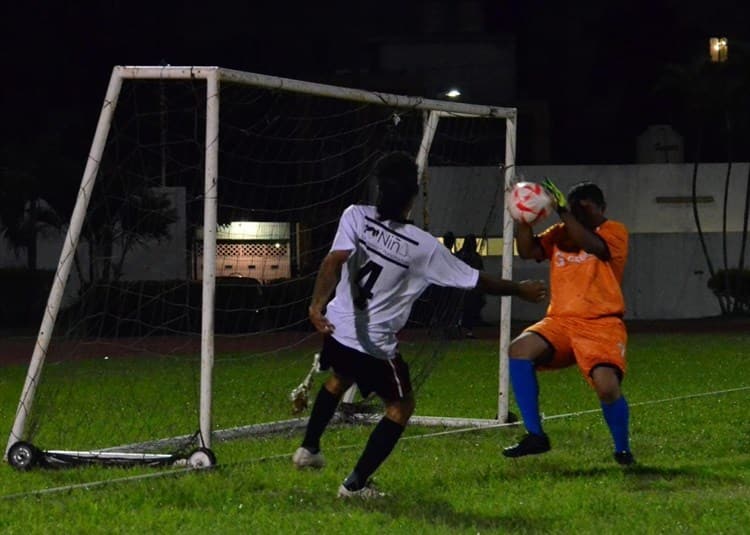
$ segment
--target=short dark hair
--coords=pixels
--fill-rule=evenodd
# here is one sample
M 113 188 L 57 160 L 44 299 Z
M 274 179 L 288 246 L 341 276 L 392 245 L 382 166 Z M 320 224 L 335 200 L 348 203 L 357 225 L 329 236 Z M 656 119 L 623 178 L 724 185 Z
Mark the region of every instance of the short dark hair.
M 600 207 L 604 207 L 606 204 L 602 190 L 595 184 L 589 181 L 583 181 L 571 186 L 567 196 L 570 203 L 582 200 L 588 200 L 592 201 Z
M 380 158 L 375 165 L 375 173 L 379 190 L 377 204 L 378 213 L 381 219 L 388 219 L 399 220 L 403 218 L 403 212 L 416 194 L 419 188 L 417 180 L 417 166 L 412 156 L 405 152 L 398 151 L 388 153 Z

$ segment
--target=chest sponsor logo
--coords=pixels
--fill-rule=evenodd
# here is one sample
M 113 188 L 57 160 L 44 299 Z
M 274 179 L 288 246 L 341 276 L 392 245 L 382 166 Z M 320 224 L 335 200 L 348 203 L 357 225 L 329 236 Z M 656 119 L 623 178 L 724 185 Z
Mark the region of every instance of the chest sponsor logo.
M 395 235 L 371 225 L 366 225 L 364 231 L 369 243 L 375 246 L 379 250 L 383 252 L 388 252 L 402 258 L 407 258 L 409 255 L 409 244 L 404 240 Z
M 563 267 L 570 265 L 582 264 L 596 257 L 584 251 L 574 254 L 556 250 L 554 256 L 554 262 L 556 266 Z

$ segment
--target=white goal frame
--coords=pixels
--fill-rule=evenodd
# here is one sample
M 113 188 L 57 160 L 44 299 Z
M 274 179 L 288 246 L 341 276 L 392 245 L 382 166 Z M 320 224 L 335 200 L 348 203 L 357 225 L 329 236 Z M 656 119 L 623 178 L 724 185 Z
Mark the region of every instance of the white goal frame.
M 206 80 L 206 86 L 203 264 L 200 390 L 200 447 L 210 448 L 212 437 L 236 436 L 232 430 L 212 431 L 212 374 L 214 362 L 214 314 L 216 277 L 217 197 L 218 177 L 220 84 L 226 82 L 359 102 L 422 110 L 426 115 L 422 141 L 416 160 L 421 178 L 428 163 L 430 145 L 441 117 L 454 117 L 502 119 L 506 122 L 505 160 L 502 167 L 506 193 L 510 188 L 514 173 L 516 145 L 517 109 L 478 105 L 375 92 L 251 73 L 212 66 L 115 66 L 111 75 L 64 243 L 4 455 L 6 460 L 10 446 L 25 439 L 27 422 L 71 269 L 82 228 L 122 85 L 124 80 Z M 501 297 L 500 313 L 498 399 L 496 419 L 425 417 L 414 416 L 411 421 L 427 425 L 468 426 L 497 425 L 508 421 L 508 352 L 510 332 L 511 297 Z M 508 279 L 512 278 L 513 242 L 513 222 L 504 203 L 502 277 Z M 305 419 L 296 419 L 288 421 L 294 426 L 302 425 Z M 255 426 L 246 426 L 236 431 L 251 431 Z M 262 429 L 270 424 L 259 424 Z

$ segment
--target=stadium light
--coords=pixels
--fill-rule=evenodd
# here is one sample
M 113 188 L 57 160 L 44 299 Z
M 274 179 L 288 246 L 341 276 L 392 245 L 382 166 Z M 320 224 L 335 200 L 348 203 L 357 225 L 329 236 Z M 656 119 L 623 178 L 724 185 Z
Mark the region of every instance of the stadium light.
M 459 89 L 455 88 L 451 88 L 444 93 L 444 96 L 449 97 L 447 98 L 455 99 L 461 96 L 461 92 Z
M 713 37 L 709 39 L 709 47 L 711 62 L 725 62 L 728 58 L 728 41 L 726 37 Z

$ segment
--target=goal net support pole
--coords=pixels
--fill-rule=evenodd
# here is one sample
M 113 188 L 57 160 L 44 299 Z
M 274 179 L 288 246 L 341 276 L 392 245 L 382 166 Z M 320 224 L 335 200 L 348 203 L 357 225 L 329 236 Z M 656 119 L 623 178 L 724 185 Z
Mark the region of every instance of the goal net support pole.
M 202 294 L 201 343 L 200 404 L 200 434 L 199 438 L 202 447 L 211 448 L 212 415 L 212 380 L 215 349 L 214 340 L 216 278 L 217 224 L 218 200 L 219 112 L 219 78 L 216 70 L 212 70 L 207 74 L 205 163 L 204 206 L 204 242 Z
M 498 410 L 498 420 L 504 423 L 508 423 L 509 407 L 509 369 L 508 354 L 510 342 L 511 302 L 511 296 L 501 296 L 500 317 L 499 351 Z M 505 163 L 503 173 L 505 196 L 511 190 L 515 172 L 516 136 L 516 116 L 506 118 L 506 138 Z M 503 203 L 503 241 L 502 264 L 502 277 L 506 279 L 512 279 L 512 262 L 514 251 L 514 223 L 508 209 L 507 203 Z

